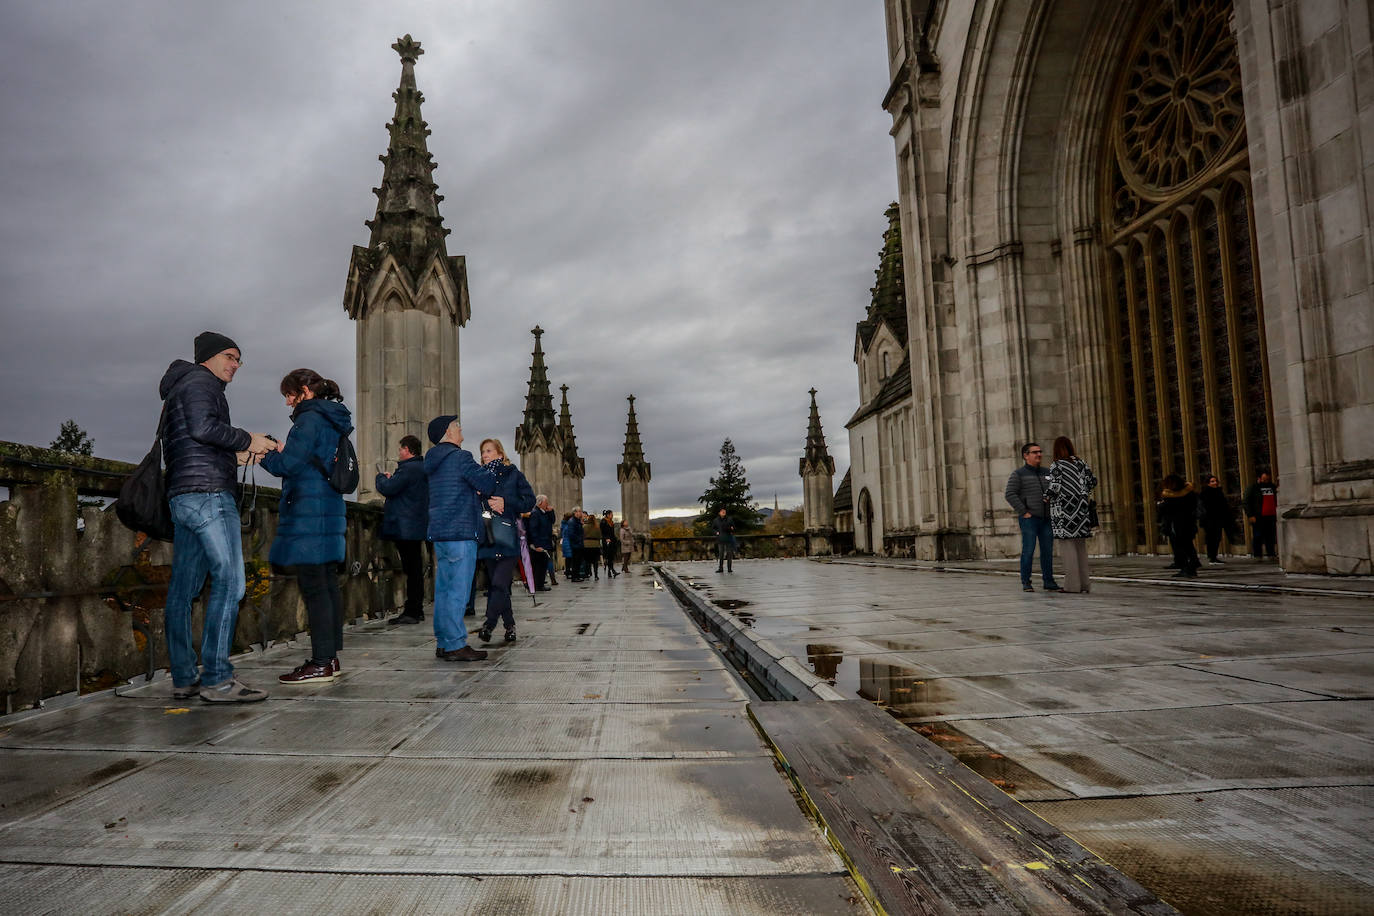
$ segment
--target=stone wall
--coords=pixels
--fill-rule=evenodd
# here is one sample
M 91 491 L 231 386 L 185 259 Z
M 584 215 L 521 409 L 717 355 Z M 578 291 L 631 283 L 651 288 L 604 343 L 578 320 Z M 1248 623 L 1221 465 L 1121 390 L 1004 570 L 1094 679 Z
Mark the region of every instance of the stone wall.
M 9 489 L 9 498 L 0 503 L 0 690 L 4 696 L 6 713 L 60 694 L 101 689 L 167 665 L 162 608 L 172 558 L 169 543 L 142 544 L 107 507 L 78 508 L 78 497 L 113 498 L 133 465 L 96 458 L 86 458 L 0 441 L 0 485 Z M 242 540 L 248 581 L 235 638 L 235 652 L 290 638 L 307 628 L 306 615 L 293 577 L 273 574 L 266 560 L 277 522 L 278 490 L 260 487 Z M 340 580 L 348 619 L 377 615 L 401 603 L 404 585 L 395 551 L 377 536 L 382 513 L 374 507 L 348 503 L 347 554 Z M 197 639 L 203 611 L 199 600 L 193 610 Z M 257 479 L 274 479 L 259 469 Z

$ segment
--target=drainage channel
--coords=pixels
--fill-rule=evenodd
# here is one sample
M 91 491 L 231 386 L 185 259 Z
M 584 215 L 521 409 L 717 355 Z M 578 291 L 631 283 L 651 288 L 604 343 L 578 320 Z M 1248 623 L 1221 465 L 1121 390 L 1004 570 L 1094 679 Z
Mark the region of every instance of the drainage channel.
M 844 700 L 843 695 L 769 641 L 749 634 L 745 624 L 716 607 L 698 591 L 690 577 L 681 577 L 655 564 L 654 571 L 684 610 L 717 643 L 718 649 L 760 699 L 769 701 Z

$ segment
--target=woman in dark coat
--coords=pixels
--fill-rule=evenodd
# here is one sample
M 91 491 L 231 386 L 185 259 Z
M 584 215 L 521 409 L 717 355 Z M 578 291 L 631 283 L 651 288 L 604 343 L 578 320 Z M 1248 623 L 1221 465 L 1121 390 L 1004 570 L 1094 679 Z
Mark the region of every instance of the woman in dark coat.
M 495 547 L 479 546 L 478 558 L 486 561 L 489 579 L 488 595 L 485 621 L 477 634 L 483 643 L 490 642 L 493 629 L 499 617 L 505 625 L 505 641 L 509 643 L 517 640 L 511 600 L 511 586 L 515 569 L 520 560 L 518 552 L 509 556 L 497 553 Z M 488 438 L 481 443 L 480 462 L 497 477 L 498 485 L 491 495 L 504 498 L 504 509 L 498 514 L 514 522 L 523 514 L 532 510 L 535 504 L 535 495 L 525 476 L 509 461 L 500 440 Z
M 1077 456 L 1069 437 L 1059 436 L 1053 443 L 1053 459 L 1046 481 L 1045 497 L 1050 506 L 1050 519 L 1053 538 L 1062 541 L 1065 571 L 1062 592 L 1090 592 L 1087 543 L 1093 532 L 1089 503 L 1097 481 L 1091 467 Z
M 1170 542 L 1177 571 L 1174 577 L 1187 578 L 1196 577 L 1196 570 L 1201 566 L 1194 542 L 1197 530 L 1197 514 L 1198 498 L 1193 486 L 1176 474 L 1170 474 L 1164 480 L 1158 507 L 1159 521 L 1162 532 Z
M 344 560 L 346 517 L 343 495 L 332 488 L 328 476 L 341 436 L 352 432 L 351 414 L 344 405 L 337 384 L 309 369 L 296 369 L 284 377 L 279 388 L 292 412 L 292 430 L 285 440 L 260 460 L 265 471 L 283 479 L 278 526 L 269 556 L 272 565 L 293 569 L 307 610 L 311 639 L 311 656 L 302 665 L 278 678 L 281 683 L 290 684 L 331 680 L 340 672 L 338 658 L 343 632 L 343 605 L 336 568 Z
M 1236 526 L 1234 510 L 1220 484 L 1219 478 L 1215 475 L 1210 475 L 1199 494 L 1201 506 L 1201 525 L 1205 533 L 1206 547 L 1210 565 L 1222 565 L 1222 561 L 1217 557 L 1223 534 L 1227 535 L 1233 545 L 1241 536 Z
M 603 516 L 599 524 L 599 529 L 601 540 L 602 558 L 609 578 L 617 577 L 619 573 L 616 568 L 619 552 L 619 541 L 613 521 L 613 511 L 608 509 L 603 512 Z

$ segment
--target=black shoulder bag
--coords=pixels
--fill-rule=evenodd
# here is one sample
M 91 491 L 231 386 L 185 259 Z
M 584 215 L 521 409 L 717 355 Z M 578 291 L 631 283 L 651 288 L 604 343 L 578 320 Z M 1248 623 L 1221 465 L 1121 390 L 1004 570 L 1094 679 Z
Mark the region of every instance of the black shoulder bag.
M 131 475 L 123 482 L 115 507 L 116 514 L 122 524 L 136 532 L 142 532 L 155 539 L 166 541 L 173 541 L 174 529 L 166 489 L 165 473 L 162 466 L 162 435 L 165 417 L 166 405 L 164 401 L 153 446 Z

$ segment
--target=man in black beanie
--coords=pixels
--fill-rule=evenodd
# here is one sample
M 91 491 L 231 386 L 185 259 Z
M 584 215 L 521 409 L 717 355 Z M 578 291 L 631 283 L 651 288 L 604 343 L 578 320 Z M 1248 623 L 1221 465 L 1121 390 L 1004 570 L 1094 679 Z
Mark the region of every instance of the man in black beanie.
M 234 495 L 236 467 L 274 448 L 271 438 L 231 426 L 225 388 L 242 364 L 241 351 L 232 338 L 207 330 L 194 339 L 195 362 L 174 359 L 161 380 L 160 394 L 164 402 L 162 440 L 167 472 L 167 490 L 174 527 L 172 572 L 165 607 L 165 624 L 174 698 L 187 699 L 196 695 L 208 702 L 254 702 L 268 695 L 235 679 L 229 659 L 238 613 L 245 586 L 239 514 Z M 191 631 L 191 604 L 204 585 L 207 574 L 212 580 L 207 599 L 198 673 Z

